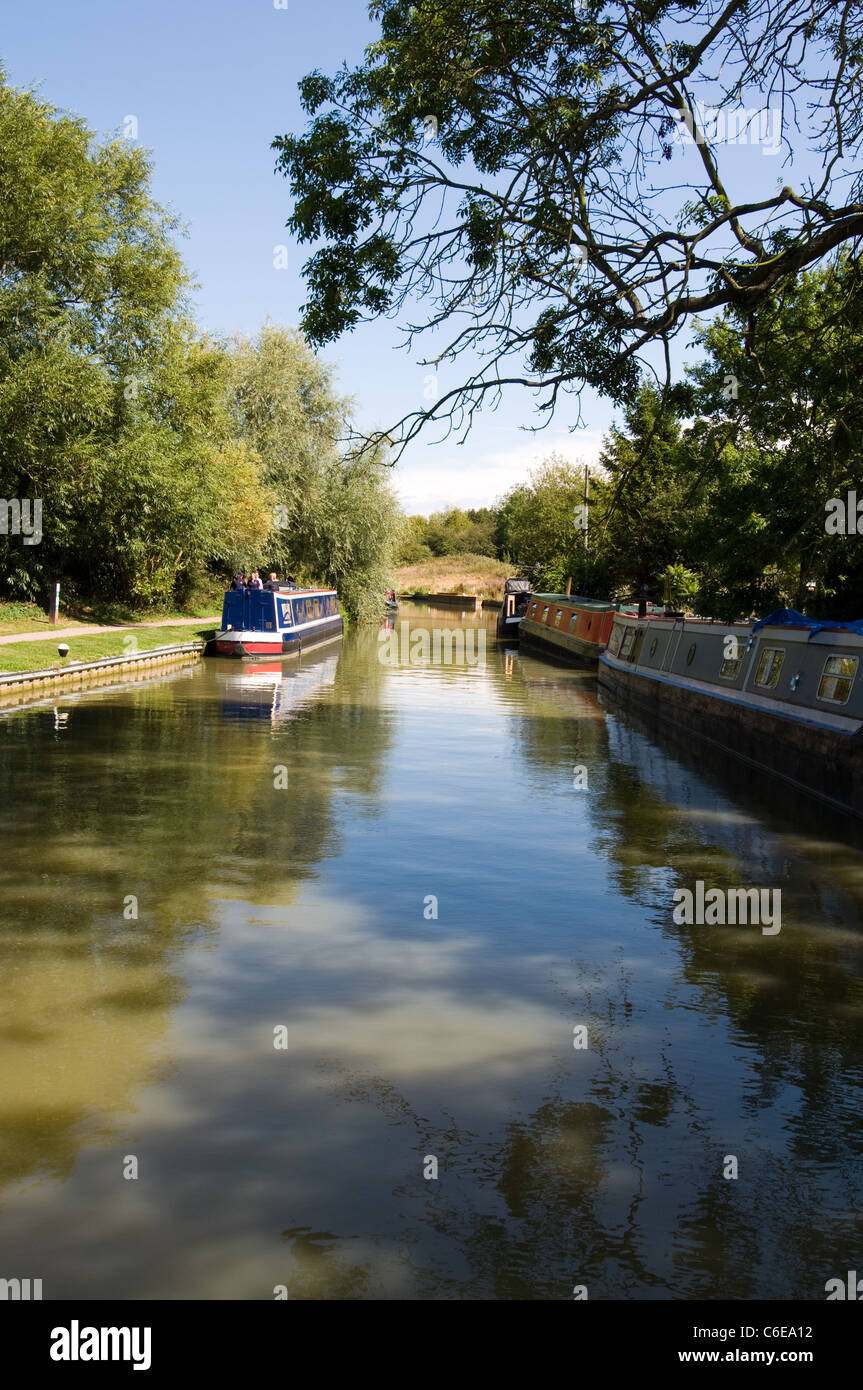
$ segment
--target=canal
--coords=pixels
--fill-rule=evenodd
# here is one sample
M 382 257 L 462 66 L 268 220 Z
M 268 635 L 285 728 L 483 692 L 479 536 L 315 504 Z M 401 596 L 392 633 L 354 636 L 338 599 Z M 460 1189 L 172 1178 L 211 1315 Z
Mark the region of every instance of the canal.
M 863 859 L 858 828 L 724 757 L 620 713 L 590 677 L 495 645 L 492 617 L 404 608 L 392 635 L 360 630 L 316 655 L 269 670 L 222 661 L 0 717 L 4 857 L 0 903 L 0 1276 L 41 1278 L 48 1298 L 353 1299 L 816 1299 L 860 1257 L 863 1074 Z M 752 926 L 677 925 L 671 897 L 696 884 L 781 889 L 781 931 L 771 936 Z

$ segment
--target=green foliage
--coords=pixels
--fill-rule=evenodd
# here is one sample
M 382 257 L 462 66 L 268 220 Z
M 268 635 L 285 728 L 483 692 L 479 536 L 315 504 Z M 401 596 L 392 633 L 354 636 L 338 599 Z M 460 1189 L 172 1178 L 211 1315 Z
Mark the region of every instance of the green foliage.
M 676 609 L 692 604 L 699 593 L 699 576 L 678 563 L 669 565 L 659 577 L 662 587 L 665 604 Z
M 606 474 L 596 481 L 593 535 L 611 591 L 628 599 L 644 584 L 654 587 L 660 574 L 678 557 L 688 519 L 685 497 L 686 484 L 679 471 L 682 457 L 679 422 L 671 412 L 663 411 L 660 393 L 644 383 L 624 413 L 624 429 L 611 429 L 599 460 Z
M 511 557 L 515 570 L 530 577 L 538 588 L 555 585 L 563 589 L 567 577 L 581 579 L 584 570 L 585 531 L 576 527 L 577 510 L 584 506 L 585 485 L 584 470 L 554 453 L 531 473 L 529 483 L 512 489 L 502 503 L 498 525 L 501 546 Z
M 432 514 L 428 519 L 418 516 L 404 517 L 397 563 L 401 565 L 415 564 L 434 557 L 469 554 L 498 558 L 499 553 L 497 538 L 498 510 L 491 507 L 464 510 L 452 508 Z
M 0 580 L 11 597 L 44 600 L 50 581 L 61 579 L 65 600 L 147 606 L 183 600 L 210 569 L 225 575 L 239 565 L 264 564 L 337 585 L 352 613 L 377 605 L 387 579 L 396 523 L 382 451 L 346 456 L 336 443 L 349 417 L 349 404 L 335 395 L 330 374 L 295 332 L 267 327 L 251 342 L 218 343 L 197 333 L 185 307 L 189 283 L 173 240 L 178 225 L 152 198 L 147 154 L 120 139 L 99 145 L 80 119 L 60 113 L 30 92 L 13 90 L 0 75 L 0 496 L 42 502 L 42 540 L 28 547 L 23 536 L 0 537 Z
M 656 0 L 637 6 L 588 0 L 376 0 L 369 9 L 380 30 L 356 67 L 309 75 L 299 84 L 307 128 L 276 137 L 277 167 L 290 181 L 292 233 L 310 249 L 303 326 L 316 346 L 333 340 L 364 318 L 409 313 L 412 341 L 425 332 L 434 339 L 434 358 L 461 373 L 444 399 L 407 414 L 387 432 L 404 446 L 432 419 L 468 425 L 475 409 L 516 383 L 529 389 L 544 412 L 588 385 L 625 407 L 637 393 L 642 365 L 669 355 L 670 343 L 698 314 L 733 306 L 754 321 L 806 268 L 820 264 L 839 247 L 859 245 L 863 216 L 858 196 L 863 120 L 859 119 L 863 22 L 860 5 L 812 7 L 811 0 L 746 0 L 723 9 L 689 0 Z M 740 185 L 740 141 L 764 143 L 764 151 L 810 172 L 795 188 L 768 177 L 756 194 Z
M 335 393 L 331 368 L 314 355 L 299 332 L 267 324 L 252 341 L 238 336 L 230 346 L 231 411 L 237 436 L 252 448 L 261 465 L 261 479 L 273 501 L 273 529 L 259 550 L 246 553 L 246 563 L 337 587 L 347 613 L 356 620 L 379 614 L 382 592 L 388 587 L 400 524 L 384 449 L 345 451 L 339 442 L 349 431 L 351 402 Z

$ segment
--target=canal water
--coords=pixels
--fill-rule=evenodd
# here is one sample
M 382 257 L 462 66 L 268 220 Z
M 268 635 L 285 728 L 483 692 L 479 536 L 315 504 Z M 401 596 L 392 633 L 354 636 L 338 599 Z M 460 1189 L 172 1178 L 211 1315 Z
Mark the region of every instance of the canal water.
M 40 1278 L 47 1298 L 358 1299 L 824 1299 L 826 1281 L 860 1265 L 863 1060 L 863 861 L 859 828 L 676 734 L 644 727 L 598 690 L 595 678 L 495 644 L 492 618 L 416 608 L 403 609 L 393 633 L 356 632 L 312 657 L 267 667 L 218 662 L 0 717 L 3 841 L 0 911 L 0 1277 Z M 781 888 L 781 931 L 675 924 L 672 894 L 700 880 L 709 886 Z

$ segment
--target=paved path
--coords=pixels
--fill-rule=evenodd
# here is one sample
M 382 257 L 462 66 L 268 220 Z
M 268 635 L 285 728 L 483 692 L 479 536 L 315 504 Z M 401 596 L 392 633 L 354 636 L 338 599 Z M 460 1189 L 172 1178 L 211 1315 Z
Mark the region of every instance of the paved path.
M 197 618 L 155 620 L 120 626 L 90 625 L 68 628 L 53 627 L 49 624 L 43 629 L 34 632 L 20 633 L 0 636 L 0 644 L 70 638 L 92 634 L 130 631 L 139 628 L 153 628 L 175 626 L 203 626 L 209 623 L 219 623 L 221 615 L 211 617 Z

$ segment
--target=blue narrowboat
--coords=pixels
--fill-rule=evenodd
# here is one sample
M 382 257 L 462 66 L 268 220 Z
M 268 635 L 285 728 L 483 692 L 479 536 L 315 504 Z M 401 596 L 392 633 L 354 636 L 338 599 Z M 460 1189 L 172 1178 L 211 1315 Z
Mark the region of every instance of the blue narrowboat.
M 344 628 L 336 591 L 328 589 L 300 590 L 286 585 L 275 589 L 242 589 L 226 591 L 224 598 L 221 631 L 206 645 L 205 654 L 218 657 L 254 658 L 295 654 L 341 636 Z

